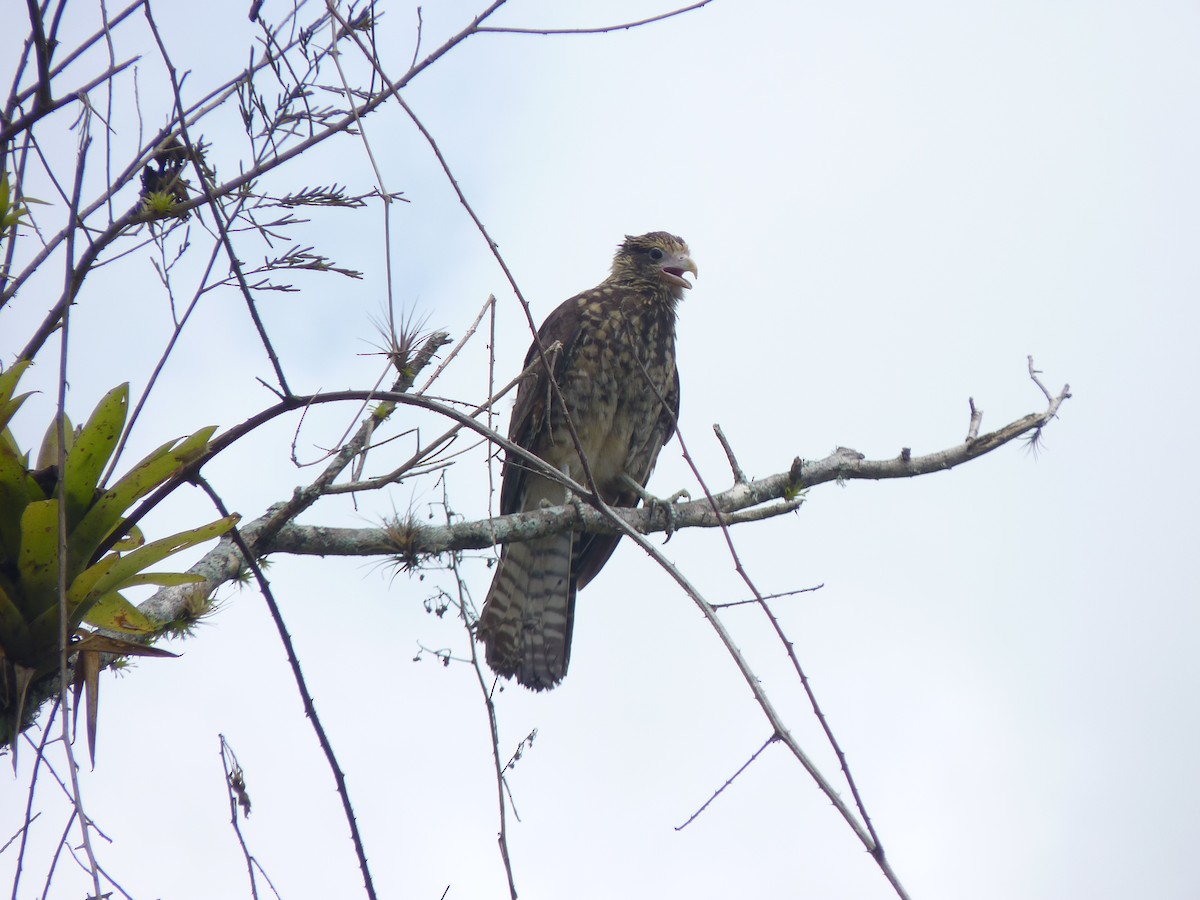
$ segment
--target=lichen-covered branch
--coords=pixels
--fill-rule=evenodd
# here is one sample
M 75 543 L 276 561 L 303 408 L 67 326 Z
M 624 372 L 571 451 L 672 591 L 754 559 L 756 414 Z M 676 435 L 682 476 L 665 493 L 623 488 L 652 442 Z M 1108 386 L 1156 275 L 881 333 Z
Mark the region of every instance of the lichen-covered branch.
M 242 528 L 241 535 L 260 557 L 273 553 L 330 556 L 395 556 L 409 564 L 444 553 L 527 540 L 575 528 L 604 533 L 623 532 L 603 512 L 583 503 L 444 525 L 430 525 L 402 519 L 371 528 L 335 528 L 289 523 L 279 527 L 279 506 Z M 792 512 L 802 504 L 804 491 L 824 483 L 916 477 L 955 468 L 1045 427 L 1056 414 L 1061 402 L 1071 395 L 1067 386 L 1043 412 L 1031 413 L 996 430 L 933 453 L 915 456 L 907 448 L 891 459 L 872 460 L 844 447 L 821 459 L 805 460 L 797 457 L 786 471 L 736 484 L 708 498 L 676 504 L 673 529 L 712 528 L 766 519 Z M 229 541 L 223 541 L 190 570 L 207 578 L 209 591 L 239 576 L 243 567 L 241 556 Z M 164 589 L 141 605 L 143 611 L 162 622 L 178 619 L 198 586 Z M 644 534 L 666 531 L 669 524 L 661 510 L 633 508 L 612 510 L 633 529 Z

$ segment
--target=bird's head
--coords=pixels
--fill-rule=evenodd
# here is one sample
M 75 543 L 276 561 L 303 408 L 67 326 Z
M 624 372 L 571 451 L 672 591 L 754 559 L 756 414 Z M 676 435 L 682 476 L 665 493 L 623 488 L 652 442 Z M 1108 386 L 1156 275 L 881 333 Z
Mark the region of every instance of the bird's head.
M 675 299 L 681 298 L 683 290 L 691 288 L 692 284 L 683 277 L 686 271 L 698 277 L 698 269 L 690 256 L 687 244 L 680 238 L 665 232 L 653 232 L 638 236 L 628 236 L 618 249 L 613 261 L 612 276 L 625 281 L 647 283 L 657 288 L 666 288 Z

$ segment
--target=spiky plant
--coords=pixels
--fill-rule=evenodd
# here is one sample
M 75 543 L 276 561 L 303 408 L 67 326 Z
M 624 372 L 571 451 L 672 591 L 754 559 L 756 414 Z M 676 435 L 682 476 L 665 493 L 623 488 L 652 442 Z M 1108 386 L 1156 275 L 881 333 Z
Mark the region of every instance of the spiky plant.
M 26 696 L 30 683 L 61 668 L 64 611 L 69 654 L 75 661 L 76 694 L 87 689 L 89 746 L 94 744 L 100 654 L 137 655 L 171 655 L 144 644 L 161 630 L 120 592 L 135 585 L 176 585 L 203 581 L 199 575 L 147 572 L 147 568 L 175 553 L 225 533 L 237 520 L 231 516 L 148 543 L 125 519 L 132 504 L 171 479 L 205 452 L 216 427 L 207 427 L 185 438 L 168 440 L 109 486 L 99 484 L 124 428 L 128 411 L 128 384 L 118 386 L 103 397 L 84 426 L 73 430 L 68 420 L 51 422 L 35 462 L 22 450 L 7 425 L 30 394 L 16 395 L 16 386 L 30 363 L 22 361 L 0 374 L 0 744 L 11 744 L 25 723 Z M 66 436 L 62 453 L 59 448 L 59 433 Z

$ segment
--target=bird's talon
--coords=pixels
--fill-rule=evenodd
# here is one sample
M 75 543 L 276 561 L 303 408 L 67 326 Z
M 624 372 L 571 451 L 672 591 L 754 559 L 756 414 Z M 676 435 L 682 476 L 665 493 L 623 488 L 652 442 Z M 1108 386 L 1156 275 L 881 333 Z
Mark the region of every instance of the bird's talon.
M 639 496 L 647 508 L 651 510 L 651 522 L 655 511 L 661 509 L 666 519 L 666 539 L 668 542 L 676 529 L 676 516 L 675 505 L 684 500 L 690 500 L 690 493 L 685 489 L 679 490 L 664 499 L 648 492 L 643 486 L 630 476 L 626 475 L 621 480 Z
M 565 503 L 573 506 L 578 517 L 582 519 L 585 505 L 581 497 L 568 489 L 566 493 Z

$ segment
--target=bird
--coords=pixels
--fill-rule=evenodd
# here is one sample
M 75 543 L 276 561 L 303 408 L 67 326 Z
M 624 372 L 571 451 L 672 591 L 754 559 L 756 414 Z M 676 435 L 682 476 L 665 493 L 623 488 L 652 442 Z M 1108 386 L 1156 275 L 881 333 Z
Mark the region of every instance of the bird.
M 663 503 L 645 492 L 660 451 L 675 433 L 680 394 L 675 348 L 677 306 L 692 284 L 683 276 L 699 272 L 684 239 L 660 230 L 626 238 L 617 248 L 608 277 L 595 287 L 567 299 L 546 318 L 524 360 L 528 374 L 519 386 L 508 431 L 509 440 L 584 486 L 588 479 L 576 445 L 576 437 L 598 496 L 609 506 L 634 507 L 641 501 Z M 576 592 L 595 577 L 614 552 L 620 536 L 576 531 L 505 544 L 478 620 L 477 637 L 485 644 L 487 664 L 498 674 L 536 691 L 552 689 L 564 679 L 569 660 Z M 522 458 L 506 452 L 502 470 L 500 513 L 510 514 L 576 501 L 559 482 L 532 470 Z M 547 365 L 533 366 L 540 359 L 539 344 Z

